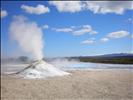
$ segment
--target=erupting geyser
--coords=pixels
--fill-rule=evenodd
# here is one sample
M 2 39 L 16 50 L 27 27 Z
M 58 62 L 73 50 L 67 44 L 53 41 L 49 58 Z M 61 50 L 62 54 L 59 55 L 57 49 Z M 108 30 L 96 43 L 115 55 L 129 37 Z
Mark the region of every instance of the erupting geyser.
M 68 75 L 69 73 L 62 71 L 58 69 L 52 65 L 42 60 L 43 58 L 43 52 L 42 54 L 43 46 L 43 41 L 42 36 L 43 33 L 41 28 L 34 22 L 30 22 L 23 16 L 15 16 L 13 21 L 10 26 L 10 33 L 12 38 L 17 41 L 19 45 L 23 50 L 24 51 L 28 53 L 32 56 L 34 60 L 37 60 L 30 65 L 24 69 L 16 73 L 26 78 L 41 78 L 57 76 Z

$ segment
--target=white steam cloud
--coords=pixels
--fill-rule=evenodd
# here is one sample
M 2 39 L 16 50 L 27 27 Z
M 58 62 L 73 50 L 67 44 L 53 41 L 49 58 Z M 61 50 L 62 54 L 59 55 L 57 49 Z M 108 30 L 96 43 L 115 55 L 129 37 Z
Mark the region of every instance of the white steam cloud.
M 42 59 L 43 57 L 42 48 L 43 50 L 43 44 L 42 37 L 43 33 L 41 28 L 34 22 L 27 21 L 29 20 L 26 17 L 22 16 L 15 16 L 12 22 L 11 22 L 9 31 L 11 36 L 14 40 L 18 42 L 19 46 L 23 49 L 23 51 L 30 54 L 33 58 L 33 59 L 38 60 Z

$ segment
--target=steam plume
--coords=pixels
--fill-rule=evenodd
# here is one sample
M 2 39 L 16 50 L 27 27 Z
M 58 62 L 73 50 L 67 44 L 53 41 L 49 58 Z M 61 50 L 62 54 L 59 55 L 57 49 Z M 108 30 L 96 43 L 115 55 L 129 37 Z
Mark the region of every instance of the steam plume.
M 42 34 L 42 29 L 34 22 L 27 21 L 29 20 L 26 17 L 22 16 L 15 16 L 12 22 L 11 22 L 9 31 L 11 36 L 14 40 L 18 42 L 19 46 L 23 49 L 23 51 L 30 54 L 33 58 L 33 59 L 38 60 L 42 59 L 43 57 L 42 48 L 43 50 L 43 43 L 42 36 L 43 32 Z

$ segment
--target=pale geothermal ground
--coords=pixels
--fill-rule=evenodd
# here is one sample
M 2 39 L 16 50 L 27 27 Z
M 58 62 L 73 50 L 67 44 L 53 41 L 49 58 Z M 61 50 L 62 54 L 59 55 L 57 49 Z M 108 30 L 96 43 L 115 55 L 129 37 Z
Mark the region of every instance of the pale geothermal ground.
M 71 71 L 72 74 L 68 76 L 55 77 L 51 78 L 43 79 L 22 79 L 12 76 L 6 75 L 2 75 L 1 78 L 1 96 L 2 100 L 131 100 L 133 97 L 133 72 L 128 70 L 122 70 L 116 69 L 118 70 L 98 70 L 92 71 L 94 70 L 86 71 Z

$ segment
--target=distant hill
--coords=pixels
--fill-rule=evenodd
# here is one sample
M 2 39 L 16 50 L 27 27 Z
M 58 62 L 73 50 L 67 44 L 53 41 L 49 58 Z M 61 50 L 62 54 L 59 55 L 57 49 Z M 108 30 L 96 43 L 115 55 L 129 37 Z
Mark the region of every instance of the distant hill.
M 133 57 L 133 54 L 131 53 L 117 53 L 115 54 L 109 54 L 101 55 L 98 57 Z
M 110 54 L 95 56 L 88 56 L 76 57 L 74 58 L 78 58 L 81 62 L 89 62 L 100 63 L 104 63 L 119 64 L 133 64 L 133 54 L 125 53 L 120 53 L 118 54 Z

